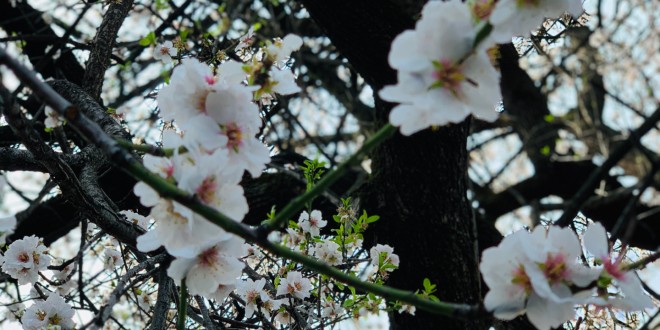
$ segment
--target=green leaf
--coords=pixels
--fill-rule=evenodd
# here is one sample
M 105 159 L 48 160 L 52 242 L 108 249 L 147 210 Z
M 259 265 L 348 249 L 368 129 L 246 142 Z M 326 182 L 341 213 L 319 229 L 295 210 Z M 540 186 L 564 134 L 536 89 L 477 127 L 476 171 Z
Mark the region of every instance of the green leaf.
M 424 278 L 423 282 L 423 286 L 425 289 L 425 291 L 429 291 L 429 289 L 432 285 L 429 278 Z
M 554 122 L 555 118 L 552 114 L 549 114 L 544 116 L 544 120 L 549 123 L 550 123 Z
M 156 44 L 156 36 L 154 32 L 152 31 L 153 32 L 149 32 L 149 34 L 141 39 L 139 42 L 140 45 L 145 47 Z
M 371 216 L 366 219 L 366 223 L 372 223 L 377 221 L 381 218 L 377 215 L 372 215 L 374 216 Z

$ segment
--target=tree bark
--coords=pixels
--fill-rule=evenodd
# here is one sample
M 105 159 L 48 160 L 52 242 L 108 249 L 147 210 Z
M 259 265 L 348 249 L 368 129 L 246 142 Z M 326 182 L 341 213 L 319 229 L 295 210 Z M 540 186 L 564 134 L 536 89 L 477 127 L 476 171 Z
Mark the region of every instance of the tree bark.
M 449 302 L 476 303 L 480 300 L 480 284 L 477 259 L 475 224 L 466 196 L 467 190 L 466 172 L 467 166 L 466 142 L 469 128 L 468 122 L 432 131 L 428 130 L 407 138 L 397 134 L 377 149 L 372 156 L 372 179 L 362 191 L 363 207 L 370 213 L 381 215 L 381 220 L 369 230 L 373 234 L 372 243 L 391 244 L 401 259 L 400 269 L 394 271 L 387 284 L 411 290 L 421 289 L 423 279 L 427 277 L 438 286 L 438 297 Z M 376 92 L 385 85 L 396 83 L 396 75 L 387 62 L 390 45 L 396 35 L 414 26 L 414 20 L 410 8 L 397 1 L 352 1 L 328 2 L 309 0 L 302 0 L 312 17 L 354 68 Z M 425 329 L 442 324 L 443 329 L 474 329 L 480 327 L 480 321 L 450 319 L 418 311 L 415 316 L 393 313 L 390 319 L 392 329 Z M 385 122 L 392 105 L 376 100 L 376 115 L 381 125 Z M 423 1 L 414 1 L 418 8 Z

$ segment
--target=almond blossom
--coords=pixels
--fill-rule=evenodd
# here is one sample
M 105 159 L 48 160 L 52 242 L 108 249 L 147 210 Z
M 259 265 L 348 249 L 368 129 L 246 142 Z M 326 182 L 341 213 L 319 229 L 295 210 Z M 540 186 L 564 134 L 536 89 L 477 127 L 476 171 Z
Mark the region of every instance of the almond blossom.
M 181 177 L 178 183 L 180 188 L 190 193 L 195 195 L 205 204 L 213 207 L 224 214 L 235 220 L 242 220 L 245 215 L 248 211 L 248 205 L 242 188 L 238 183 L 241 177 L 234 173 L 226 174 L 228 165 L 227 153 L 223 151 L 217 151 L 210 155 L 204 155 L 194 156 L 192 159 L 195 164 L 195 168 L 185 172 Z
M 585 287 L 598 278 L 598 272 L 584 266 L 577 261 L 582 252 L 581 246 L 577 235 L 569 228 L 561 228 L 553 225 L 546 230 L 543 226 L 537 226 L 529 238 L 523 241 L 522 247 L 530 261 L 538 267 L 528 267 L 527 271 L 535 291 L 539 296 L 559 302 L 570 301 L 574 298 L 569 286 L 574 285 Z
M 576 262 L 580 247 L 576 235 L 568 228 L 550 227 L 546 235 L 546 229 L 539 225 L 532 234 L 522 230 L 504 238 L 498 246 L 489 248 L 483 252 L 480 270 L 489 289 L 484 301 L 485 307 L 499 319 L 510 320 L 521 314 L 526 313 L 529 320 L 536 328 L 546 330 L 559 326 L 575 316 L 574 308 L 575 304 L 584 302 L 591 292 L 587 291 L 573 293 L 570 286 L 578 284 L 585 285 L 594 279 L 593 272 L 589 272 Z
M 61 117 L 57 111 L 48 106 L 45 107 L 45 112 L 46 118 L 44 122 L 45 127 L 50 129 L 61 126 L 66 123 L 66 120 Z
M 371 248 L 370 251 L 371 263 L 376 269 L 381 270 L 385 265 L 390 264 L 398 268 L 400 262 L 398 255 L 394 254 L 392 246 L 386 245 L 378 244 Z M 382 271 L 390 272 L 395 268 L 387 268 Z
M 620 293 L 613 298 L 608 295 L 604 296 L 605 301 L 602 305 L 610 305 L 616 308 L 627 310 L 640 310 L 653 307 L 653 303 L 650 297 L 645 294 L 640 280 L 634 270 L 626 270 L 622 263 L 623 257 L 623 253 L 614 259 L 610 257 L 609 245 L 605 228 L 599 223 L 594 223 L 589 225 L 584 235 L 584 244 L 587 251 L 596 257 L 596 261 L 603 266 L 598 268 L 600 276 L 603 281 L 599 280 L 598 284 L 614 282 L 619 289 Z
M 312 237 L 316 237 L 320 235 L 320 229 L 327 225 L 327 221 L 322 219 L 322 213 L 318 210 L 313 210 L 310 214 L 305 211 L 302 212 L 299 218 L 298 223 L 303 232 L 309 233 Z
M 173 261 L 168 269 L 168 275 L 176 281 L 180 281 L 185 277 L 186 284 L 191 294 L 198 294 L 206 297 L 217 292 L 219 285 L 228 285 L 233 284 L 242 272 L 244 264 L 237 259 L 245 254 L 243 240 L 236 236 L 230 236 L 214 245 L 203 250 L 195 258 L 178 258 Z
M 157 100 L 162 116 L 165 120 L 174 120 L 181 125 L 189 119 L 199 114 L 207 114 L 228 111 L 242 112 L 246 109 L 256 107 L 251 102 L 252 96 L 251 92 L 254 88 L 239 84 L 245 76 L 240 69 L 240 65 L 235 62 L 225 62 L 217 68 L 218 74 L 217 76 L 209 66 L 194 59 L 184 59 L 181 64 L 175 68 L 170 80 L 170 85 L 163 87 L 159 93 Z
M 104 251 L 104 259 L 103 257 L 105 268 L 108 270 L 113 270 L 123 265 L 124 263 L 121 253 L 121 252 L 115 249 L 110 248 L 106 248 Z
M 163 43 L 156 46 L 154 50 L 153 55 L 154 59 L 162 61 L 166 63 L 170 63 L 173 57 L 177 55 L 177 50 L 174 46 L 172 42 L 168 40 Z
M 417 22 L 415 30 L 408 30 L 397 36 L 393 42 L 388 58 L 391 67 L 397 70 L 398 85 L 387 86 L 379 92 L 380 97 L 387 101 L 399 103 L 392 111 L 389 118 L 391 124 L 399 127 L 402 134 L 409 135 L 431 126 L 461 122 L 470 114 L 487 121 L 494 121 L 498 114 L 494 109 L 500 98 L 499 74 L 491 64 L 487 53 L 481 49 L 472 51 L 476 33 L 469 6 L 457 1 L 430 1 L 424 6 L 421 19 Z M 452 31 L 452 33 L 438 33 L 438 31 Z
M 340 246 L 336 243 L 332 241 L 324 241 L 316 244 L 310 251 L 310 253 L 320 260 L 330 265 L 339 265 L 342 261 L 342 255 L 340 250 Z
M 296 35 L 292 34 L 288 34 L 282 39 L 275 39 L 271 44 L 266 47 L 267 58 L 272 62 L 276 62 L 285 60 L 290 57 L 292 52 L 298 50 L 302 46 L 303 42 L 302 38 Z
M 277 296 L 288 294 L 292 296 L 300 299 L 304 299 L 309 297 L 312 289 L 311 283 L 309 279 L 303 277 L 301 273 L 296 271 L 291 271 L 287 274 L 286 278 L 282 278 L 277 289 Z
M 241 36 L 239 39 L 239 44 L 234 48 L 235 52 L 237 52 L 251 46 L 254 42 L 255 41 L 255 37 L 254 26 L 251 26 L 245 35 Z
M 45 301 L 38 301 L 26 310 L 21 320 L 23 324 L 23 329 L 28 330 L 58 329 L 65 330 L 72 329 L 76 326 L 72 319 L 74 315 L 74 311 L 70 305 L 68 305 L 62 297 L 55 293 L 51 293 Z
M 219 227 L 193 212 L 184 206 L 174 202 L 162 199 L 152 208 L 150 216 L 155 220 L 155 227 L 146 233 L 138 237 L 137 242 L 137 247 L 139 251 L 146 252 L 152 251 L 162 246 L 172 255 L 176 257 L 192 258 L 198 255 L 207 245 L 223 240 L 231 235 Z
M 20 285 L 37 282 L 38 278 L 38 272 L 46 269 L 50 264 L 52 258 L 48 254 L 47 248 L 41 241 L 41 239 L 35 236 L 27 236 L 22 239 L 14 241 L 9 247 L 2 257 L 0 255 L 0 261 L 2 271 L 11 276 L 12 278 L 17 279 Z
M 245 313 L 247 318 L 251 317 L 257 309 L 257 299 L 261 299 L 261 292 L 263 292 L 266 281 L 263 277 L 260 280 L 254 281 L 250 279 L 243 281 L 238 281 L 236 287 L 236 291 L 237 295 L 241 297 L 245 302 Z

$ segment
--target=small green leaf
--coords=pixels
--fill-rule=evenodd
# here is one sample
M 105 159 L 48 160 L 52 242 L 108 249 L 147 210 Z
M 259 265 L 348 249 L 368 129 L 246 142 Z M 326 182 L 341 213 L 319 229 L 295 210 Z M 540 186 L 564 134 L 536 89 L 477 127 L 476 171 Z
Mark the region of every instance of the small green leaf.
M 549 114 L 544 116 L 544 120 L 549 123 L 550 123 L 554 122 L 555 118 L 552 114 Z
M 145 47 L 149 46 L 153 44 L 154 46 L 156 43 L 156 37 L 154 32 L 152 31 L 153 32 L 149 32 L 149 34 L 141 39 L 139 42 L 140 45 Z

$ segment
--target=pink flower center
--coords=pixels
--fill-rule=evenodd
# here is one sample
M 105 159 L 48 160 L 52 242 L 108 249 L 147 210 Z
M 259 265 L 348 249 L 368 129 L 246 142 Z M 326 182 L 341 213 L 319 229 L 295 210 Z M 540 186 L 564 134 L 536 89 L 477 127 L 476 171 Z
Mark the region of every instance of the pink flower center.
M 620 263 L 618 260 L 614 262 L 613 262 L 608 258 L 606 258 L 604 262 L 604 267 L 608 274 L 609 274 L 613 277 L 618 280 L 622 280 L 624 276 L 625 272 L 622 271 L 620 267 Z
M 168 179 L 172 177 L 174 173 L 174 166 L 170 164 L 168 164 L 166 165 L 160 166 L 160 169 L 163 174 L 164 174 L 166 179 Z
M 514 271 L 513 274 L 512 283 L 523 288 L 528 295 L 531 292 L 532 288 L 531 281 L 529 277 L 526 273 L 523 265 L 519 265 Z
M 169 53 L 170 49 L 168 47 L 164 47 L 164 46 L 160 48 L 160 53 L 163 55 L 169 55 Z
M 246 299 L 248 304 L 251 303 L 255 303 L 257 298 L 258 296 L 259 298 L 259 293 L 255 290 L 251 290 L 246 293 Z
M 564 280 L 568 277 L 568 268 L 567 268 L 564 255 L 560 253 L 556 254 L 548 254 L 546 261 L 543 265 L 541 265 L 542 268 L 546 277 L 550 283 L 556 283 L 560 282 Z
M 223 132 L 228 137 L 227 147 L 237 152 L 239 148 L 242 144 L 242 137 L 243 133 L 239 126 L 235 123 L 231 123 L 226 125 L 222 128 Z
M 201 266 L 206 267 L 213 267 L 216 263 L 217 262 L 218 250 L 214 247 L 213 247 L 202 252 L 198 257 L 198 262 Z
M 214 176 L 205 178 L 201 184 L 196 190 L 198 197 L 205 203 L 210 203 L 214 201 L 215 194 L 217 189 L 217 184 Z
M 458 96 L 460 92 L 461 83 L 467 79 L 462 72 L 462 66 L 459 64 L 453 63 L 447 60 L 433 61 L 433 63 L 435 70 L 432 75 L 435 81 L 429 88 L 443 88 L 447 89 L 456 96 Z
M 23 252 L 17 256 L 17 260 L 22 263 L 26 263 L 30 261 L 30 258 L 28 253 L 27 252 Z
M 294 281 L 293 283 L 289 283 L 287 286 L 287 290 L 289 294 L 293 294 L 293 293 L 302 291 L 302 285 L 300 282 Z
M 206 75 L 205 78 L 206 83 L 210 86 L 214 85 L 218 80 L 218 77 L 214 76 Z

